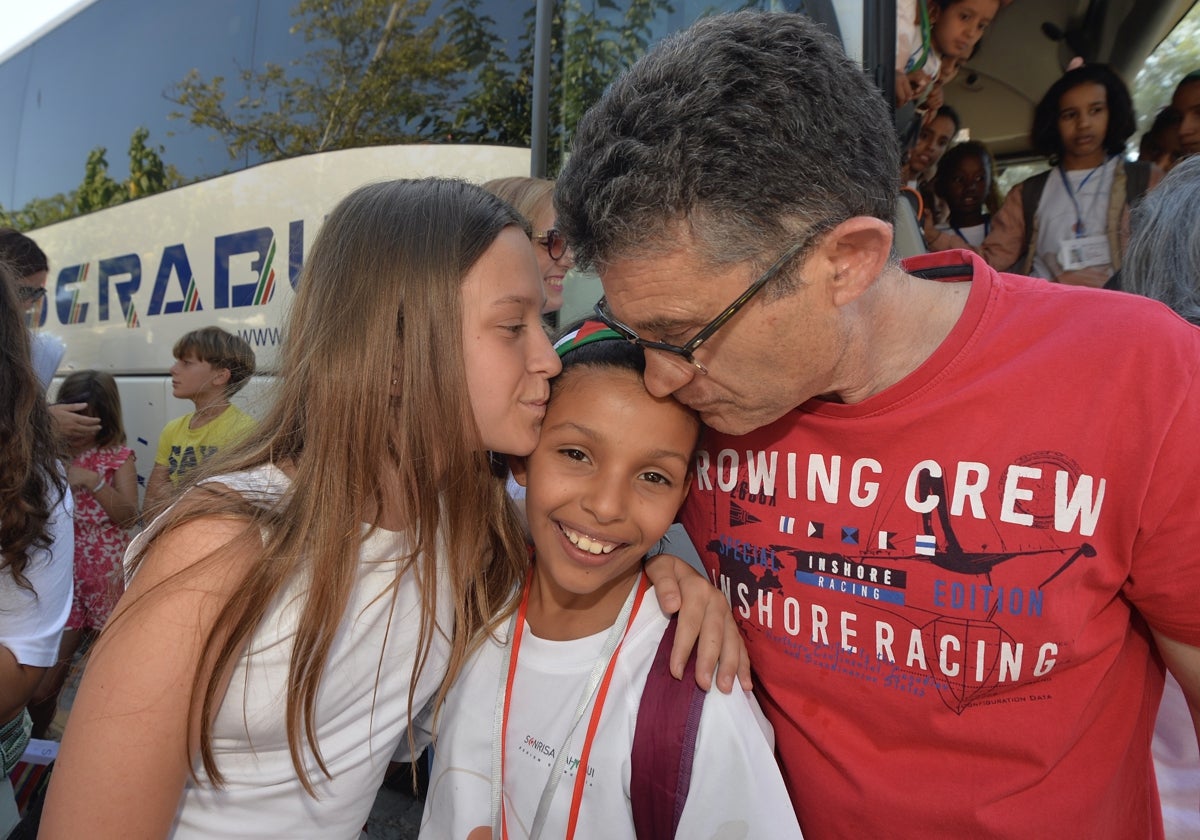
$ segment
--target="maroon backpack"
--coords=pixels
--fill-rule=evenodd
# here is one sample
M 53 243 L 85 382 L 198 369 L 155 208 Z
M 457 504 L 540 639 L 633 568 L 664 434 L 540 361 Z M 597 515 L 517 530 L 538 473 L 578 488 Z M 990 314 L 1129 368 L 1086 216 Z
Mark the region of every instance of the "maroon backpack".
M 676 619 L 672 617 L 662 637 L 643 690 L 637 717 L 631 757 L 631 796 L 634 825 L 638 840 L 673 840 L 687 798 L 701 712 L 706 693 L 695 683 L 696 653 L 693 649 L 681 680 L 676 680 L 669 672 L 669 659 L 676 629 Z

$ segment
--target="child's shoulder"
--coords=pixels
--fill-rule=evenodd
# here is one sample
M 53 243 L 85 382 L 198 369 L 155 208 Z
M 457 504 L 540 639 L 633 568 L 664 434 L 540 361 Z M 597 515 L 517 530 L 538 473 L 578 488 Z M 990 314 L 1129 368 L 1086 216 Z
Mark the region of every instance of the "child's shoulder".
M 170 420 L 164 425 L 160 436 L 173 435 L 178 435 L 186 433 L 188 429 L 188 425 L 194 413 L 189 411 L 187 414 Z

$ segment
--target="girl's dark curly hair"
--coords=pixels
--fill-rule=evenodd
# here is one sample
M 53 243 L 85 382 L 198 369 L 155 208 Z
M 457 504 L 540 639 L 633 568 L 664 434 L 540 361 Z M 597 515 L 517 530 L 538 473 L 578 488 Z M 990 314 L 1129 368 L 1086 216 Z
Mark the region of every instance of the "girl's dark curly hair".
M 1064 152 L 1058 125 L 1061 98 L 1068 91 L 1081 85 L 1092 83 L 1102 85 L 1106 91 L 1108 118 L 1104 147 L 1110 155 L 1124 153 L 1126 141 L 1136 132 L 1136 118 L 1129 90 L 1120 77 L 1105 64 L 1087 64 L 1064 73 L 1048 90 L 1036 107 L 1030 137 L 1031 143 L 1038 152 L 1049 157 L 1052 163 L 1057 162 Z
M 30 588 L 24 573 L 31 550 L 48 548 L 52 540 L 47 526 L 57 501 L 66 490 L 58 462 L 57 444 L 43 390 L 33 371 L 29 339 L 14 290 L 16 282 L 11 268 L 0 260 L 0 574 L 10 574 L 20 586 Z

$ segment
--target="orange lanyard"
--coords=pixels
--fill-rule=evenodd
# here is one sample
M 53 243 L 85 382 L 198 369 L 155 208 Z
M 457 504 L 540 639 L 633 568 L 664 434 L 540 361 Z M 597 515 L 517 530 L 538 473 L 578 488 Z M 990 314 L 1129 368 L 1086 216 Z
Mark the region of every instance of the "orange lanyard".
M 619 636 L 595 693 L 595 699 L 582 747 L 573 790 L 565 840 L 572 840 L 577 824 L 586 778 L 591 747 L 597 730 L 619 652 L 650 583 L 641 573 L 627 603 L 631 605 L 625 625 Z M 502 791 L 506 759 L 507 728 L 513 687 L 515 680 L 520 647 L 524 631 L 532 573 L 531 567 L 524 589 L 511 636 L 511 649 L 503 698 L 500 734 L 500 784 L 501 792 L 499 806 L 501 834 L 502 840 L 509 839 Z M 552 770 L 543 793 L 543 801 L 539 806 L 539 814 L 535 817 L 531 837 L 537 837 L 559 774 L 556 769 Z M 570 743 L 572 733 L 578 722 L 578 718 L 572 724 L 558 755 L 564 755 Z M 585 687 L 585 698 L 593 692 L 590 685 Z M 587 702 L 581 702 L 580 715 Z M 618 630 L 619 618 L 612 631 Z

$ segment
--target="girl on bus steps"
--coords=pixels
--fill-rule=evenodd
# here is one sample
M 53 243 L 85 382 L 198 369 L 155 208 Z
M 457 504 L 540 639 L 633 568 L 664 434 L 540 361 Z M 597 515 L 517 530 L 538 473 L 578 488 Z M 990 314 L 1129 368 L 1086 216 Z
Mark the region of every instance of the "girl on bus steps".
M 1150 164 L 1124 161 L 1125 143 L 1137 127 L 1130 93 L 1122 80 L 1107 65 L 1091 64 L 1070 70 L 1052 85 L 1036 107 L 1030 139 L 1035 148 L 1050 159 L 1051 169 L 1023 181 L 1009 192 L 980 250 L 992 268 L 1078 285 L 1104 286 L 1120 267 L 1129 237 L 1129 207 L 1162 179 L 1163 172 Z
M 205 463 L 206 475 L 132 544 L 129 590 L 95 645 L 70 716 L 42 818 L 42 838 L 220 837 L 358 838 L 388 763 L 418 710 L 442 698 L 475 636 L 498 623 L 529 561 L 522 534 L 487 451 L 527 455 L 536 444 L 552 377 L 561 367 L 540 324 L 544 297 L 524 219 L 488 192 L 464 182 L 432 179 L 370 184 L 351 193 L 328 215 L 308 257 L 288 324 L 273 406 L 244 446 Z M 716 608 L 702 647 L 710 659 L 728 638 L 725 686 L 740 663 L 727 604 L 705 579 L 666 560 L 666 576 L 696 590 L 689 604 Z

